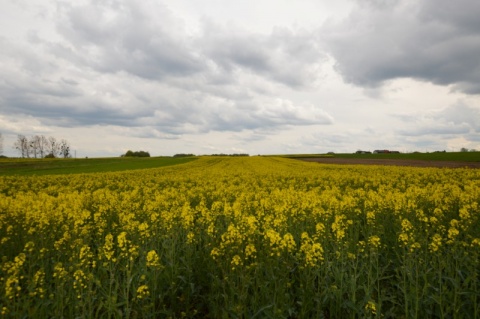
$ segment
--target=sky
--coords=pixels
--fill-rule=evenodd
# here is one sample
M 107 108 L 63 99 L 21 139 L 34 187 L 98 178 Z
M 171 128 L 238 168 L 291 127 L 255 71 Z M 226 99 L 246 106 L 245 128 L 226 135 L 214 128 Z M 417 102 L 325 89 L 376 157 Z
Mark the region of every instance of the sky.
M 178 0 L 172 1 L 150 0 L 0 0 L 0 132 L 3 137 L 3 155 L 20 156 L 13 146 L 18 136 L 44 135 L 67 140 L 76 157 L 98 157 L 119 156 L 128 150 L 147 151 L 153 156 L 169 156 L 181 153 L 206 154 L 231 153 L 266 154 L 323 153 L 329 152 L 348 153 L 363 150 L 387 149 L 408 152 L 458 151 L 462 148 L 480 149 L 480 0 L 300 0 L 296 1 L 278 0 Z

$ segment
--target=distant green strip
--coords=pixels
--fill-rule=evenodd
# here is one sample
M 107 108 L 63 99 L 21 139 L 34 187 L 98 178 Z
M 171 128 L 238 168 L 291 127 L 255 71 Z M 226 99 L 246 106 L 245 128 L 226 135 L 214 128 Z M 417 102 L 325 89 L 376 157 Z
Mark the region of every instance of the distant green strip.
M 417 160 L 442 161 L 457 161 L 476 162 L 480 162 L 480 152 L 433 152 L 431 153 L 397 153 L 375 154 L 344 154 L 346 153 L 338 154 L 301 154 L 283 155 L 283 157 L 294 158 L 336 158 L 359 159 L 394 159 Z
M 88 173 L 107 172 L 133 170 L 154 168 L 182 164 L 195 160 L 196 157 L 175 158 L 171 157 L 130 158 L 125 158 L 119 157 L 117 158 L 68 159 L 0 159 L 0 176 L 11 175 L 40 175 L 63 174 L 73 174 Z

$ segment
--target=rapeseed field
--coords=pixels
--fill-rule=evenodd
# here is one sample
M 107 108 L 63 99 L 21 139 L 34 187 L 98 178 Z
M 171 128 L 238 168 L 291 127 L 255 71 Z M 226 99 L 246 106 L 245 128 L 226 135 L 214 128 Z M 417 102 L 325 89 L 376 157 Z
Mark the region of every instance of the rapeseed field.
M 480 170 L 454 169 L 323 165 L 273 157 L 230 158 L 226 157 L 204 157 L 190 163 L 164 168 L 107 173 L 34 176 L 1 176 L 0 182 L 0 317 L 7 318 L 480 318 Z

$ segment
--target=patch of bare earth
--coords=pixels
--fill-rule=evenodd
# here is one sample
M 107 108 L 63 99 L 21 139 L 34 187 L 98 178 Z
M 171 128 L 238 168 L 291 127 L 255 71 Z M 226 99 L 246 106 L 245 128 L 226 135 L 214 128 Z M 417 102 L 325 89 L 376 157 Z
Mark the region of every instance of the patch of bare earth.
M 403 166 L 421 167 L 456 168 L 480 168 L 480 162 L 449 161 L 439 161 L 399 159 L 357 159 L 335 158 L 297 158 L 305 161 L 314 162 L 328 164 L 343 164 L 352 165 L 356 164 L 367 165 L 380 165 Z

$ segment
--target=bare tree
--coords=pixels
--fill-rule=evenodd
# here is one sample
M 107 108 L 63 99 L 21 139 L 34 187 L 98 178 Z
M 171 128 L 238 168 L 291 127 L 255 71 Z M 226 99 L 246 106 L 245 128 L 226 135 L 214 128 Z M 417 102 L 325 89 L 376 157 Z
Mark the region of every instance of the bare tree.
M 39 138 L 39 144 L 38 144 L 40 156 L 41 158 L 45 157 L 48 145 L 48 139 L 43 135 L 42 134 Z
M 29 144 L 29 148 L 31 155 L 35 158 L 39 157 L 43 157 L 43 156 L 40 152 L 40 148 L 41 138 L 39 135 L 35 135 L 30 138 Z
M 17 134 L 17 139 L 14 145 L 14 146 L 20 153 L 22 158 L 29 157 L 29 145 L 27 137 L 19 134 L 18 136 Z
M 70 150 L 70 146 L 67 140 L 63 139 L 60 142 L 60 156 L 64 157 L 62 158 L 67 158 L 71 157 Z
M 3 136 L 1 132 L 0 134 L 0 156 L 4 155 L 3 154 Z
M 48 155 L 53 157 L 57 157 L 59 153 L 60 149 L 59 148 L 60 146 L 55 137 L 50 136 L 49 138 L 48 136 L 48 143 L 47 147 Z

